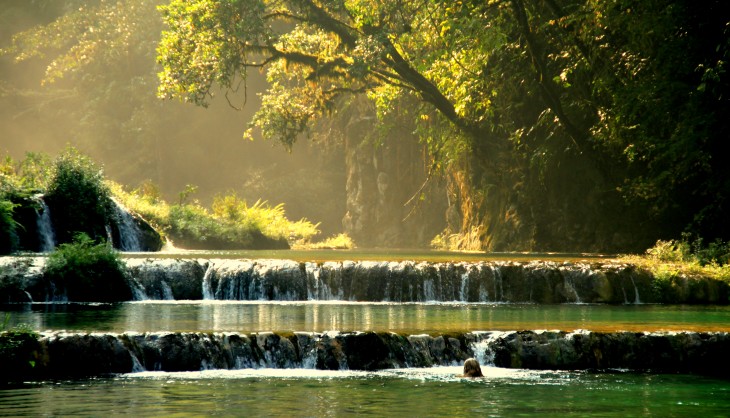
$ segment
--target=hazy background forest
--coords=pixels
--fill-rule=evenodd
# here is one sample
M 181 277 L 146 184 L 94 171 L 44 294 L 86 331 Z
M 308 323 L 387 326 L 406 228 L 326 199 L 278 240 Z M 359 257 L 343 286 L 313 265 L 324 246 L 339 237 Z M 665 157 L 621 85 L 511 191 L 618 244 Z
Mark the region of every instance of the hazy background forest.
M 105 176 L 132 189 L 149 180 L 157 186 L 165 199 L 174 203 L 187 184 L 198 186 L 192 197 L 209 206 L 215 195 L 233 192 L 250 203 L 263 199 L 273 205 L 284 203 L 288 216 L 294 219 L 305 218 L 321 223 L 319 228 L 324 236 L 342 232 L 341 221 L 344 211 L 344 163 L 340 149 L 303 146 L 288 154 L 282 146 L 271 142 L 243 140 L 243 131 L 260 101 L 254 92 L 266 82 L 262 75 L 250 88 L 247 106 L 236 110 L 222 97 L 213 100 L 209 110 L 175 101 L 161 101 L 156 96 L 157 80 L 156 47 L 162 28 L 161 16 L 154 7 L 162 1 L 126 2 L 138 8 L 127 34 L 132 36 L 119 52 L 100 51 L 93 63 L 52 82 L 46 72 L 50 63 L 67 47 L 75 42 L 77 34 L 68 28 L 54 35 L 65 39 L 55 48 L 44 49 L 45 54 L 18 62 L 12 54 L 0 55 L 0 152 L 19 162 L 27 152 L 42 152 L 54 157 L 71 144 L 104 167 Z M 19 1 L 7 0 L 0 11 L 0 48 L 8 48 L 14 35 L 80 12 L 83 7 L 111 5 L 116 2 L 60 1 Z M 86 16 L 100 26 L 99 30 L 110 29 L 91 16 Z
M 0 18 L 0 150 L 19 160 L 28 151 L 56 154 L 70 143 L 104 165 L 106 176 L 132 188 L 151 180 L 170 201 L 189 183 L 199 187 L 196 197 L 208 202 L 217 194 L 234 191 L 243 199 L 284 203 L 289 216 L 319 222 L 324 235 L 347 231 L 362 246 L 438 246 L 457 249 L 559 251 L 641 251 L 660 239 L 678 238 L 683 234 L 709 242 L 730 237 L 727 211 L 730 177 L 720 151 L 727 140 L 729 25 L 722 2 L 599 0 L 412 1 L 94 0 L 25 1 L 3 0 Z

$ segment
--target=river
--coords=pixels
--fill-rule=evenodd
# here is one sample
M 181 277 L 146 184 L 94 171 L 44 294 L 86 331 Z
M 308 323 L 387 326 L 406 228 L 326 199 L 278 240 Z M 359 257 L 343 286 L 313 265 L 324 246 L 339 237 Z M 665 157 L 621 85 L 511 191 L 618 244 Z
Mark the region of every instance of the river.
M 678 374 L 660 374 L 619 370 L 600 371 L 542 371 L 500 368 L 483 364 L 484 379 L 467 379 L 458 377 L 462 367 L 460 365 L 373 371 L 294 369 L 203 370 L 192 372 L 168 372 L 146 371 L 86 379 L 19 383 L 0 387 L 0 416 L 158 416 L 162 415 L 183 416 L 221 415 L 226 416 L 324 416 L 373 415 L 429 416 L 479 414 L 483 416 L 658 416 L 726 416 L 730 408 L 730 379 Z M 570 331 L 584 329 L 595 331 L 730 331 L 730 308 L 723 306 L 635 304 L 626 305 L 433 302 L 268 301 L 223 301 L 219 300 L 167 301 L 156 300 L 110 304 L 44 303 L 1 305 L 0 314 L 8 318 L 10 326 L 24 322 L 37 331 L 98 332 L 245 332 L 284 331 L 320 332 L 335 331 L 388 331 L 410 334 L 457 331 L 493 331 L 551 329 Z

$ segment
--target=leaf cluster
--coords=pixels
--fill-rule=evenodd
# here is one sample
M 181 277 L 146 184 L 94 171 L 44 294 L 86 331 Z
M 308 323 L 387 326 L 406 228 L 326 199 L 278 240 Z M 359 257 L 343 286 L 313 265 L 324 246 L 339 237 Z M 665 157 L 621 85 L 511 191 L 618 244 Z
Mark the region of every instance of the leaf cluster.
M 125 266 L 122 262 L 118 252 L 106 243 L 97 243 L 86 234 L 80 233 L 74 237 L 73 243 L 60 244 L 55 251 L 51 253 L 43 270 L 43 278 L 56 285 L 56 293 L 53 297 L 61 297 L 66 296 L 69 301 L 82 301 L 113 302 L 130 300 L 132 295 L 127 276 Z
M 13 217 L 13 211 L 15 207 L 15 204 L 8 200 L 3 200 L 2 196 L 0 196 L 0 254 L 8 254 L 16 250 L 18 243 L 18 237 L 16 231 L 18 224 Z
M 39 334 L 26 324 L 20 324 L 8 329 L 7 326 L 11 316 L 8 312 L 0 326 L 0 369 L 2 372 L 3 380 L 19 378 L 29 372 L 36 365 L 35 352 L 38 347 L 38 342 Z M 6 381 L 0 381 L 0 385 L 6 383 Z
M 82 232 L 96 240 L 106 240 L 106 233 L 105 226 L 111 224 L 114 211 L 109 190 L 104 183 L 103 171 L 88 157 L 71 147 L 64 151 L 54 162 L 53 171 L 45 196 L 47 203 L 65 210 L 52 212 L 56 236 L 59 242 L 70 242 L 78 232 Z
M 717 265 L 721 266 L 730 264 L 730 242 L 724 242 L 718 239 L 704 246 L 702 238 L 692 239 L 690 234 L 684 234 L 683 238 L 678 240 L 658 240 L 654 246 L 646 251 L 647 256 L 651 259 L 661 262 L 695 263 L 701 266 L 713 265 Z
M 298 244 L 296 248 L 309 249 L 330 249 L 334 250 L 343 249 L 354 249 L 356 246 L 352 238 L 347 233 L 341 233 L 325 239 L 319 242 L 303 243 Z

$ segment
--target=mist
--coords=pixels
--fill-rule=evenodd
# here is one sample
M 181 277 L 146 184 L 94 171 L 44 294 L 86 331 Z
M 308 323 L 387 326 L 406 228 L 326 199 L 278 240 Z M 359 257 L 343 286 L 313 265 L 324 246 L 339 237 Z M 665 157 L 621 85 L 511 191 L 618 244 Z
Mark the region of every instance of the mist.
M 342 220 L 345 210 L 345 180 L 342 147 L 330 146 L 325 149 L 301 140 L 289 153 L 283 146 L 255 137 L 253 141 L 242 138 L 248 123 L 260 104 L 257 94 L 266 87 L 264 76 L 254 72 L 249 75 L 246 92 L 225 96 L 223 92 L 212 99 L 208 109 L 173 100 L 163 101 L 155 97 L 157 86 L 149 75 L 154 66 L 154 44 L 148 44 L 151 50 L 129 55 L 127 68 L 108 69 L 101 65 L 85 70 L 90 74 L 79 78 L 72 74 L 53 83 L 42 83 L 49 58 L 34 58 L 17 63 L 8 55 L 0 55 L 0 153 L 21 161 L 27 152 L 44 153 L 54 157 L 69 145 L 88 155 L 103 167 L 106 177 L 133 189 L 146 180 L 158 185 L 164 199 L 174 203 L 187 184 L 198 186 L 198 191 L 190 197 L 207 206 L 215 195 L 233 192 L 252 203 L 260 199 L 275 205 L 283 202 L 289 219 L 305 218 L 320 225 L 323 237 L 342 232 Z M 44 6 L 38 15 L 38 7 L 24 2 L 12 2 L 3 14 L 0 35 L 0 48 L 8 48 L 14 33 L 51 20 L 60 10 Z M 114 97 L 120 91 L 134 94 Z M 122 89 L 111 87 L 116 84 L 127 85 Z

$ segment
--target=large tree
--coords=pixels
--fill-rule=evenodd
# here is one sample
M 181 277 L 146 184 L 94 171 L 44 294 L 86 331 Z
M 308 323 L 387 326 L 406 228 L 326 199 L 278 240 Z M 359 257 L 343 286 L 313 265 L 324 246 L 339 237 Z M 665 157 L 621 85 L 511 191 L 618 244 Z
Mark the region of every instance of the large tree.
M 161 9 L 167 26 L 158 50 L 162 66 L 160 96 L 181 98 L 204 106 L 219 87 L 225 92 L 245 88 L 249 71 L 265 69 L 270 84 L 252 126 L 290 147 L 322 117 L 353 117 L 347 104 L 355 96 L 366 96 L 376 109 L 383 130 L 398 120 L 414 129 L 428 147 L 432 171 L 447 177 L 451 203 L 459 214 L 450 217 L 450 227 L 462 237 L 461 245 L 495 249 L 622 250 L 641 248 L 654 240 L 688 230 L 709 238 L 727 238 L 730 232 L 725 210 L 730 181 L 717 155 L 727 133 L 728 85 L 725 67 L 728 56 L 728 25 L 720 1 L 709 1 L 700 8 L 690 1 L 509 0 L 469 1 L 400 0 L 172 0 Z

